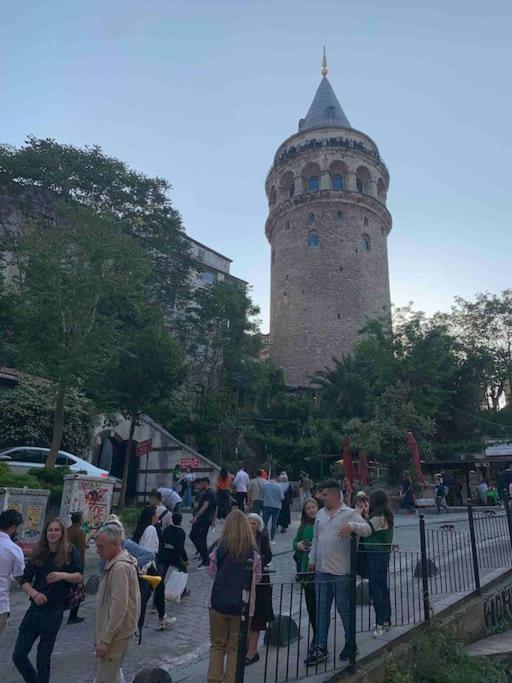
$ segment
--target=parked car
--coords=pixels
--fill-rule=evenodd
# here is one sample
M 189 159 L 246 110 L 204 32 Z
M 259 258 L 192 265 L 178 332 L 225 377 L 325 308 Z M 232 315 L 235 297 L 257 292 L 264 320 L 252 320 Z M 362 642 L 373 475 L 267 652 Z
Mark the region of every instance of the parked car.
M 14 447 L 4 449 L 0 451 L 0 460 L 7 463 L 12 472 L 19 474 L 26 474 L 30 468 L 43 468 L 50 449 L 46 448 L 30 447 Z M 71 471 L 76 473 L 83 472 L 90 476 L 95 476 L 105 478 L 110 476 L 106 470 L 97 467 L 73 454 L 63 451 L 59 451 L 57 457 L 56 466 L 68 466 Z

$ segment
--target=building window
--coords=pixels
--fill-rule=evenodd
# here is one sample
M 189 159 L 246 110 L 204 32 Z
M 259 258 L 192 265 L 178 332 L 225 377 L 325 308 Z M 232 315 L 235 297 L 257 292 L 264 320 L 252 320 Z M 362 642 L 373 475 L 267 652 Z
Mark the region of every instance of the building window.
M 289 187 L 289 196 L 291 199 L 294 195 L 294 193 L 295 187 L 294 182 L 292 182 Z
M 337 219 L 338 221 L 342 221 L 343 219 L 343 212 L 341 211 L 337 211 Z
M 198 253 L 198 258 L 202 261 L 204 261 L 206 257 L 204 249 L 199 248 Z
M 370 251 L 371 245 L 370 241 L 370 237 L 367 235 L 363 235 L 362 244 L 364 252 L 365 251 Z
M 314 213 L 310 213 L 308 217 L 308 222 L 311 224 L 315 223 L 316 218 Z
M 339 311 L 337 314 L 337 319 L 340 320 L 340 316 L 341 318 Z
M 366 216 L 363 218 L 363 222 L 366 227 L 368 224 L 368 219 Z
M 312 176 L 309 180 L 308 184 L 308 188 L 310 192 L 315 192 L 319 190 L 319 177 L 317 176 Z
M 363 193 L 363 181 L 360 179 L 362 178 L 356 178 L 356 188 L 358 192 Z
M 308 247 L 313 248 L 315 248 L 319 246 L 319 239 L 318 235 L 314 234 L 311 234 L 308 238 Z
M 201 274 L 201 278 L 203 282 L 210 284 L 213 284 L 215 281 L 215 275 L 213 272 L 209 271 L 203 271 Z
M 286 229 L 289 230 L 290 228 L 290 222 L 288 221 L 286 221 Z
M 337 191 L 339 191 L 343 189 L 343 179 L 341 175 L 337 174 L 336 174 L 332 176 L 332 190 Z

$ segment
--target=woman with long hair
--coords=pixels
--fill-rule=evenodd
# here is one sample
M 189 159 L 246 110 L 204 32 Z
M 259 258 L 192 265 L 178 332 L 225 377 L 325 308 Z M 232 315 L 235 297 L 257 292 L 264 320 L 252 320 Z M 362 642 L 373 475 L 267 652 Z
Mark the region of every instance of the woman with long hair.
M 233 477 L 227 470 L 226 468 L 222 467 L 219 473 L 216 485 L 217 503 L 217 519 L 225 519 L 231 510 L 230 490 L 232 485 Z
M 256 550 L 254 538 L 248 521 L 243 513 L 237 509 L 233 509 L 227 517 L 216 548 L 211 552 L 208 573 L 214 579 L 210 599 L 210 649 L 207 679 L 208 683 L 235 683 L 237 653 L 241 622 L 243 614 L 243 591 L 250 587 L 249 618 L 254 614 L 255 598 L 255 588 L 261 577 L 261 560 Z M 252 570 L 252 585 L 248 584 Z
M 13 654 L 13 662 L 26 683 L 50 683 L 51 657 L 55 642 L 72 589 L 72 585 L 82 582 L 82 568 L 79 554 L 75 547 L 68 543 L 65 526 L 59 518 L 46 522 L 40 537 L 27 562 L 22 579 L 22 589 L 29 597 L 31 603 L 20 625 L 18 635 Z M 38 637 L 37 660 L 37 672 L 29 659 L 29 653 Z
M 245 666 L 251 665 L 259 660 L 258 645 L 260 632 L 266 629 L 269 622 L 275 620 L 272 602 L 272 587 L 269 574 L 265 572 L 265 568 L 272 562 L 272 553 L 267 530 L 264 527 L 263 519 L 257 513 L 251 513 L 247 516 L 257 550 L 260 556 L 262 568 L 262 575 L 260 583 L 256 587 L 255 604 L 254 613 L 251 619 L 249 627 L 247 652 Z
M 314 579 L 314 575 L 309 573 L 309 554 L 312 544 L 315 518 L 319 508 L 317 501 L 313 498 L 309 498 L 304 501 L 302 508 L 301 519 L 299 527 L 293 543 L 293 548 L 296 554 L 297 560 L 297 567 L 299 571 L 299 577 L 304 589 L 304 595 L 310 624 L 312 629 L 313 635 L 311 642 L 315 642 L 316 626 L 317 619 L 315 586 Z
M 155 506 L 150 505 L 143 509 L 138 521 L 132 537 L 133 541 L 156 555 L 159 549 L 159 544 L 158 533 L 155 525 L 158 521 L 158 517 Z
M 391 628 L 391 606 L 388 579 L 388 569 L 393 536 L 394 519 L 386 492 L 380 488 L 370 493 L 369 502 L 369 516 L 368 523 L 372 530 L 372 534 L 363 540 L 368 561 L 369 590 L 376 616 L 376 624 L 373 636 L 378 637 Z

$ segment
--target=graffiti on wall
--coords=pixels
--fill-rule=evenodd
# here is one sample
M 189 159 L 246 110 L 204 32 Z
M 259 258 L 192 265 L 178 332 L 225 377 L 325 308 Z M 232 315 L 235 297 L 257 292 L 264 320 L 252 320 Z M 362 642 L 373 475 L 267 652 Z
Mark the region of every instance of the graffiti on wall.
M 512 585 L 509 585 L 498 592 L 485 599 L 483 606 L 485 626 L 489 630 L 493 628 L 498 624 L 505 619 L 512 618 Z

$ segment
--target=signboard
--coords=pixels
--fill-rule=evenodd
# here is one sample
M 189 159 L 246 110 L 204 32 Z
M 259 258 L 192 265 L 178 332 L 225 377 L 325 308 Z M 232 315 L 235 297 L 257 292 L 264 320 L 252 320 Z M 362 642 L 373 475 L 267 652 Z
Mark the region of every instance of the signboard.
M 82 511 L 84 525 L 91 530 L 96 529 L 106 522 L 111 510 L 113 490 L 115 482 L 115 478 L 104 478 L 85 475 L 69 475 L 64 478 L 64 484 L 60 512 L 60 517 L 68 527 L 71 522 L 71 514 L 76 511 Z
M 200 465 L 200 462 L 198 457 L 189 457 L 187 458 L 182 458 L 180 461 L 180 467 L 183 468 L 189 467 L 191 469 L 199 469 Z
M 149 454 L 152 449 L 152 441 L 153 440 L 149 439 L 144 441 L 139 442 L 136 447 L 135 454 L 138 457 Z
M 47 503 L 50 491 L 42 489 L 28 489 L 12 488 L 8 488 L 0 489 L 0 510 L 11 509 L 17 510 L 22 516 L 24 520 L 24 524 L 18 529 L 18 543 L 26 555 L 30 554 L 35 544 L 38 540 L 43 529 L 45 519 Z

